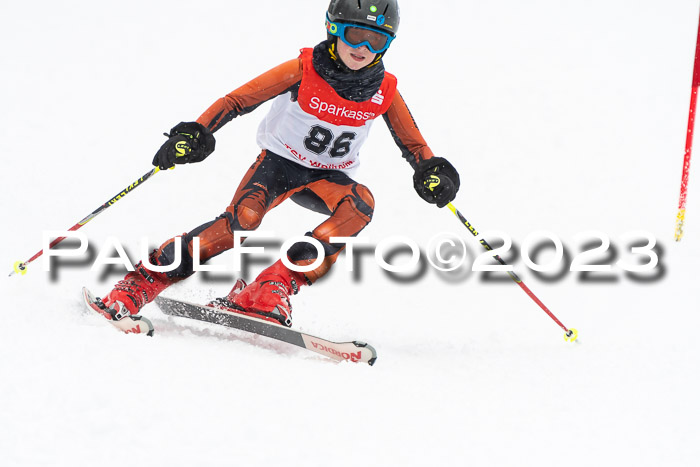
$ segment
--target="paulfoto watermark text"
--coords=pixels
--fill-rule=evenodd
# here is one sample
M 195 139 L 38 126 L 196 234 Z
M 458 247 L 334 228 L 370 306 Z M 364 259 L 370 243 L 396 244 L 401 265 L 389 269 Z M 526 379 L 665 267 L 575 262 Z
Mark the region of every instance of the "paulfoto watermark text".
M 359 255 L 364 262 L 368 259 L 387 274 L 403 277 L 422 277 L 421 271 L 431 268 L 444 278 L 453 273 L 464 276 L 466 272 L 482 273 L 486 276 L 527 268 L 544 280 L 560 279 L 570 273 L 578 273 L 585 277 L 602 278 L 617 274 L 626 274 L 629 278 L 649 281 L 660 279 L 664 275 L 663 248 L 649 232 L 641 231 L 629 232 L 613 238 L 600 231 L 587 231 L 574 236 L 567 246 L 555 233 L 548 231 L 535 231 L 526 236 L 519 244 L 503 232 L 484 232 L 480 238 L 488 238 L 488 249 L 477 239 L 466 239 L 454 233 L 437 233 L 426 243 L 420 243 L 408 236 L 390 236 L 375 242 L 368 237 L 330 237 L 329 242 L 335 246 L 343 246 L 344 261 L 333 268 L 356 274 Z M 48 231 L 43 234 L 44 257 L 43 268 L 47 272 L 64 265 L 63 259 L 81 261 L 82 267 L 88 266 L 84 260 L 89 257 L 89 267 L 93 272 L 109 268 L 113 270 L 134 271 L 134 258 L 141 261 L 148 270 L 167 273 L 176 269 L 182 264 L 182 237 L 174 237 L 174 262 L 165 265 L 153 264 L 148 260 L 152 249 L 150 239 L 143 236 L 139 242 L 139 252 L 135 255 L 129 254 L 120 239 L 107 236 L 96 249 L 84 233 L 72 231 Z M 192 237 L 192 271 L 217 274 L 241 272 L 245 262 L 260 257 L 278 257 L 290 269 L 300 272 L 310 271 L 320 266 L 325 258 L 324 244 L 311 236 L 299 236 L 280 240 L 272 231 L 236 231 L 233 236 L 233 245 L 224 264 L 208 264 L 200 258 L 200 238 Z M 316 259 L 309 264 L 296 265 L 287 258 L 287 251 L 298 242 L 309 243 L 316 251 Z M 69 248 L 48 249 L 50 242 L 60 236 L 71 240 Z M 277 248 L 247 245 L 264 239 Z M 495 261 L 496 255 L 504 261 Z

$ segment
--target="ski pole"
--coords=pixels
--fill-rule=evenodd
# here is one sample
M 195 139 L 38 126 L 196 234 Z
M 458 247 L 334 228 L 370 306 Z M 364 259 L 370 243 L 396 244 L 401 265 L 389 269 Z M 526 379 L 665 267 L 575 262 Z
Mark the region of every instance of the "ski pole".
M 79 229 L 105 210 L 114 204 L 144 182 L 154 174 L 161 170 L 157 167 L 156 166 L 140 178 L 125 188 L 115 196 L 110 199 L 72 227 L 67 231 L 74 231 Z M 27 271 L 27 265 L 32 262 L 43 254 L 43 249 L 26 261 L 17 261 L 14 265 L 14 270 L 8 275 L 11 276 L 17 273 L 23 276 Z M 53 240 L 49 245 L 49 249 L 53 247 L 65 239 L 67 237 L 60 237 Z
M 513 271 L 507 271 L 509 275 L 533 301 L 539 305 L 541 309 L 561 327 L 565 332 L 565 340 L 569 342 L 574 342 L 578 336 L 578 331 L 572 328 L 570 329 L 565 326 L 523 282 Z M 479 238 L 479 233 L 463 215 L 459 211 L 451 202 L 446 205 L 453 212 L 472 234 L 475 237 Z M 488 251 L 494 250 L 483 237 L 478 240 L 484 248 Z M 507 266 L 507 264 L 499 255 L 495 254 L 492 256 L 502 265 Z

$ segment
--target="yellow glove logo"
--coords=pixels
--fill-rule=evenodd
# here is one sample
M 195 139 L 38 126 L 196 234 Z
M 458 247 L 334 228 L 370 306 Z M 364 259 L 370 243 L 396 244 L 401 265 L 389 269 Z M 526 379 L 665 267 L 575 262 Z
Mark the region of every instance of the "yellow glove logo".
M 432 191 L 438 186 L 440 185 L 440 178 L 434 175 L 430 175 L 430 176 L 426 181 L 425 179 L 424 185 L 425 185 Z
M 189 145 L 186 141 L 181 141 L 176 143 L 175 148 L 175 156 L 178 157 L 182 157 L 188 155 L 191 151 L 191 149 Z

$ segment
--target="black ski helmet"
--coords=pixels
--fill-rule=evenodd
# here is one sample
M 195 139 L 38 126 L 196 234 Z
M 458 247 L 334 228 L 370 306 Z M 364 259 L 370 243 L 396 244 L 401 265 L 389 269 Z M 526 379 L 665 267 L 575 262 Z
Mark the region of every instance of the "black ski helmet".
M 395 36 L 398 31 L 400 19 L 400 12 L 397 0 L 331 0 L 328 10 L 328 19 L 333 22 L 356 24 L 372 28 L 383 31 Z

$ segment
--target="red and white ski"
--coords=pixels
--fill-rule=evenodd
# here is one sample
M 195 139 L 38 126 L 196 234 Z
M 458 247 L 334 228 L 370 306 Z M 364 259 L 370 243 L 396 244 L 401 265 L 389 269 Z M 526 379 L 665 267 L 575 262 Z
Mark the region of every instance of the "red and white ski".
M 138 315 L 127 317 L 117 321 L 111 319 L 108 314 L 98 306 L 96 297 L 86 288 L 84 286 L 82 290 L 82 295 L 84 302 L 88 309 L 98 314 L 118 329 L 123 332 L 129 334 L 145 334 L 149 336 L 153 336 L 154 330 L 153 325 L 148 319 Z
M 167 298 L 159 296 L 155 300 L 156 305 L 161 309 L 164 314 L 177 317 L 183 317 L 217 324 L 257 334 L 301 347 L 339 361 L 363 362 L 373 365 L 377 358 L 376 350 L 367 343 L 356 341 L 338 343 L 330 341 L 260 319 L 201 305 Z

